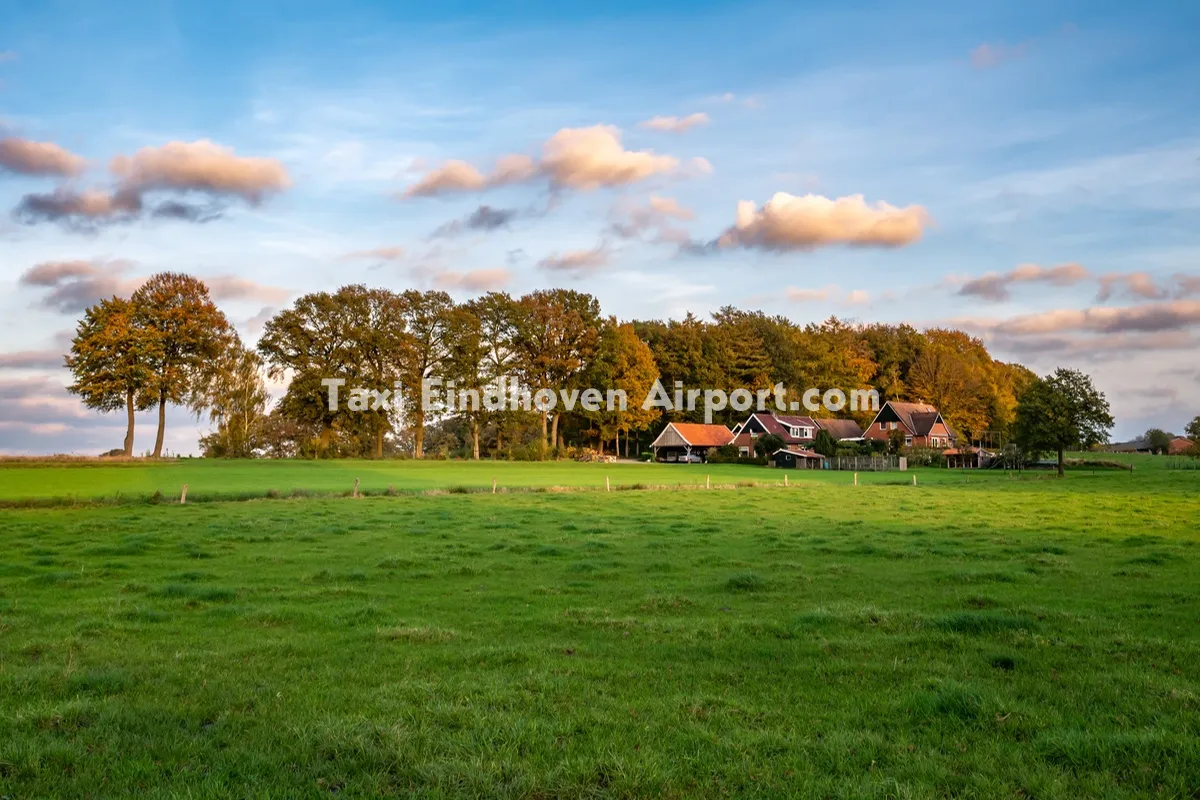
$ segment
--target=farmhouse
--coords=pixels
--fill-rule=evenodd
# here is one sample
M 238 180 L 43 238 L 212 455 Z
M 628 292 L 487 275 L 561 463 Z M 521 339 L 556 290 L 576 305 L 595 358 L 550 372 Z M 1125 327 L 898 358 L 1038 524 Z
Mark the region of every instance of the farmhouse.
M 903 432 L 905 446 L 922 447 L 943 448 L 955 446 L 958 436 L 935 407 L 921 403 L 915 403 L 888 401 L 882 407 L 865 432 L 865 438 L 887 441 L 892 431 L 899 430 Z
M 800 450 L 812 444 L 819 430 L 827 430 L 835 441 L 845 439 L 855 439 L 864 435 L 861 429 L 854 420 L 831 419 L 816 419 L 808 416 L 782 415 L 770 413 L 755 413 L 734 428 L 734 443 L 742 456 L 753 456 L 755 440 L 761 436 L 771 434 L 779 436 L 785 444 L 785 449 Z
M 1184 437 L 1176 437 L 1171 440 L 1168 451 L 1169 455 L 1182 455 L 1191 452 L 1193 448 L 1197 446 L 1192 440 Z
M 651 444 L 655 461 L 686 462 L 705 459 L 710 449 L 730 444 L 733 440 L 733 433 L 724 426 L 693 423 L 669 423 L 659 436 Z

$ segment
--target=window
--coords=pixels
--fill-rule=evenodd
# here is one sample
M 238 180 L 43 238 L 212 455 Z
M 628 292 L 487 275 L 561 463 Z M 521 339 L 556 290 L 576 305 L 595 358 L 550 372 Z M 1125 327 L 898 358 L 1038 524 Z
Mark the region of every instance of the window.
M 811 433 L 811 428 L 795 426 L 789 426 L 789 434 L 792 438 L 801 439 L 812 438 Z
M 800 438 L 810 439 L 813 438 L 813 432 L 812 428 L 805 427 L 801 429 L 801 434 Z
M 739 450 L 739 455 L 745 457 L 750 455 L 748 447 L 740 447 Z
M 911 436 L 906 436 L 905 439 L 905 445 L 908 446 L 912 446 L 913 441 Z

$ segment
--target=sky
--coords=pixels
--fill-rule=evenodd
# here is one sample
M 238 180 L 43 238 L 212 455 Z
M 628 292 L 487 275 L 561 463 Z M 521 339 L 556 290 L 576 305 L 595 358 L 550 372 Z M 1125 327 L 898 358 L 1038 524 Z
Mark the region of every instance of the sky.
M 805 322 L 829 318 L 961 327 L 980 337 L 997 358 L 1018 361 L 1043 374 L 1063 365 L 1088 371 L 1114 407 L 1116 441 L 1158 426 L 1177 432 L 1200 411 L 1200 209 L 1200 5 L 1188 2 L 772 3 L 658 2 L 233 3 L 77 3 L 0 1 L 0 453 L 98 452 L 121 445 L 124 415 L 90 412 L 64 390 L 71 378 L 60 363 L 82 309 L 103 296 L 128 293 L 155 271 L 183 271 L 202 277 L 246 341 L 254 342 L 265 320 L 303 293 L 359 282 L 394 289 L 443 288 L 461 300 L 495 288 L 518 293 L 558 286 L 594 293 L 607 313 L 626 319 L 706 316 L 726 304 Z M 176 408 L 168 417 L 167 450 L 192 454 L 207 424 Z M 136 453 L 153 446 L 153 414 L 139 416 Z

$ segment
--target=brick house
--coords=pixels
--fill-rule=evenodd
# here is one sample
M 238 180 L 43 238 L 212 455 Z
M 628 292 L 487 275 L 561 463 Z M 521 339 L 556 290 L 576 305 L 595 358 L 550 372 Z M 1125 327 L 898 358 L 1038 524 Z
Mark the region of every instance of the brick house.
M 807 450 L 815 440 L 818 430 L 827 430 L 835 441 L 843 439 L 856 439 L 863 435 L 861 428 L 853 420 L 831 419 L 818 419 L 807 416 L 787 415 L 759 412 L 752 415 L 733 429 L 733 444 L 738 447 L 742 456 L 755 456 L 754 444 L 757 438 L 769 434 L 778 435 L 784 442 L 785 450 Z
M 912 447 L 946 448 L 955 446 L 958 437 L 936 408 L 928 404 L 888 401 L 882 407 L 864 433 L 864 438 L 888 441 L 893 430 L 903 431 L 905 445 Z

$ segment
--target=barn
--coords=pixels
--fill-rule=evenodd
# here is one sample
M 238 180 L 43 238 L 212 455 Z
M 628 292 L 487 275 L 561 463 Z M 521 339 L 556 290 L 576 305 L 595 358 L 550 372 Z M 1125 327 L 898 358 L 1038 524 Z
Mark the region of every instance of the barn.
M 686 463 L 698 460 L 706 460 L 709 449 L 731 444 L 733 440 L 733 432 L 721 425 L 711 425 L 695 423 L 669 423 L 651 445 L 655 461 L 678 462 Z
M 774 465 L 779 468 L 800 469 L 822 469 L 825 464 L 825 457 L 809 450 L 797 449 L 784 449 L 777 450 L 773 455 Z

